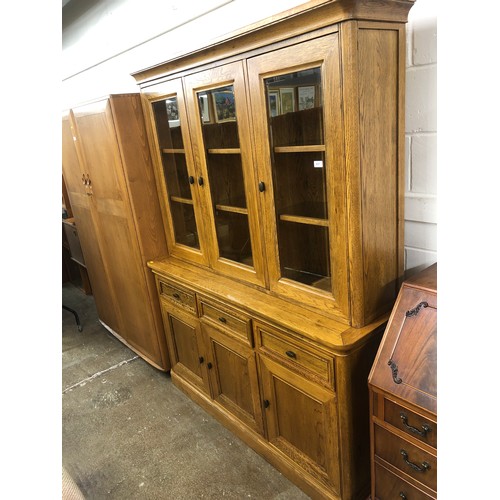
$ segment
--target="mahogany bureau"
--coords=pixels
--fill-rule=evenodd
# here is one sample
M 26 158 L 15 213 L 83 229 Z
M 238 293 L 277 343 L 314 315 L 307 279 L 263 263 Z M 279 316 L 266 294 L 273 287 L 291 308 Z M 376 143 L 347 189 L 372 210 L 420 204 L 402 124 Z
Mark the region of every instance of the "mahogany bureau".
M 437 379 L 436 375 L 437 353 L 437 264 L 435 264 L 403 283 L 369 376 L 371 455 L 371 498 L 381 500 L 391 499 L 426 500 L 437 497 Z

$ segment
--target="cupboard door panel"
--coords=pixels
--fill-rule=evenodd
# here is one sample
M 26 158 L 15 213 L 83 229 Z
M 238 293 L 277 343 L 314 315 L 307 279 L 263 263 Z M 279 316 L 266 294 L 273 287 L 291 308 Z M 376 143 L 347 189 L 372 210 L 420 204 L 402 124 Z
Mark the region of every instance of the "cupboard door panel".
M 120 313 L 115 306 L 109 281 L 98 243 L 98 237 L 90 210 L 77 204 L 72 204 L 73 211 L 78 230 L 78 234 L 85 260 L 85 262 L 92 288 L 92 293 L 94 297 L 99 319 L 114 331 L 119 332 L 121 329 L 121 318 Z
M 270 289 L 276 292 L 314 307 L 333 310 L 344 322 L 349 320 L 349 305 L 347 271 L 346 197 L 345 192 L 340 81 L 340 64 L 338 34 L 334 33 L 311 41 L 251 58 L 247 60 L 250 96 L 254 127 L 259 177 L 267 186 L 263 198 L 266 248 L 268 252 Z
M 101 253 L 99 243 L 99 238 L 92 212 L 90 191 L 88 185 L 84 184 L 85 178 L 85 168 L 81 156 L 81 143 L 71 121 L 71 111 L 63 115 L 62 126 L 62 166 L 82 249 L 98 313 L 99 319 L 115 331 L 119 331 L 121 327 L 119 313 L 114 306 L 114 300 L 108 276 Z
M 173 309 L 162 303 L 161 307 L 163 316 L 165 329 L 172 367 L 172 371 L 205 393 L 209 394 L 208 378 L 206 368 L 205 350 L 202 338 L 202 334 L 199 319 L 176 309 Z
M 263 435 L 263 426 L 257 375 L 256 356 L 254 351 L 240 342 L 230 338 L 218 330 L 203 323 L 203 330 L 207 337 L 209 348 L 209 357 L 212 362 L 212 367 L 209 371 L 213 395 L 214 399 L 250 427 Z
M 336 491 L 340 493 L 338 435 L 336 398 L 333 392 L 311 382 L 263 355 L 259 356 L 268 438 L 271 444 L 293 459 L 298 465 Z
M 154 125 L 149 131 L 152 155 L 155 163 L 155 172 L 162 209 L 166 234 L 170 253 L 178 257 L 202 264 L 208 265 L 207 248 L 209 244 L 204 229 L 205 216 L 199 199 L 201 187 L 198 183 L 200 172 L 194 165 L 183 92 L 181 79 L 175 79 L 152 87 L 143 93 L 146 103 L 145 110 L 147 120 Z
M 200 170 L 204 181 L 202 188 L 204 205 L 212 244 L 210 256 L 210 266 L 224 273 L 257 284 L 265 285 L 264 263 L 261 239 L 261 229 L 258 222 L 257 180 L 255 174 L 245 82 L 242 62 L 236 62 L 214 69 L 192 74 L 185 78 L 186 99 L 193 140 L 194 159 Z

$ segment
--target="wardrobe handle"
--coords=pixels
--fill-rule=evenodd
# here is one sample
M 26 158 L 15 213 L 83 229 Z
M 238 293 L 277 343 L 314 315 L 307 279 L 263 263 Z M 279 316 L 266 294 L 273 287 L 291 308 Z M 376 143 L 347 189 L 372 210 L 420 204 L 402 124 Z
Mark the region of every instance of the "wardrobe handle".
M 429 426 L 425 424 L 423 425 L 422 426 L 422 431 L 408 424 L 408 419 L 406 415 L 402 412 L 401 411 L 400 416 L 401 420 L 404 427 L 411 432 L 418 435 L 422 437 L 426 437 L 426 434 L 431 430 Z
M 408 460 L 408 454 L 405 450 L 401 449 L 400 452 L 406 464 L 410 466 L 413 469 L 418 472 L 424 472 L 430 469 L 430 465 L 426 462 L 422 462 L 421 466 L 418 465 Z
M 211 362 L 208 362 L 207 364 L 207 368 L 210 369 L 212 369 L 213 366 Z
M 296 359 L 296 353 L 292 351 L 286 351 L 286 354 L 288 357 Z
M 269 400 L 264 400 L 264 407 L 267 408 L 271 405 L 270 404 Z
M 407 498 L 404 492 L 401 491 L 399 494 L 399 497 L 403 500 L 407 500 Z
M 201 175 L 198 179 L 198 184 L 201 186 L 203 186 L 204 182 L 203 178 Z
M 259 181 L 258 187 L 260 192 L 264 192 L 265 190 L 265 183 L 261 181 L 260 183 Z
M 227 322 L 226 318 L 222 317 L 220 317 L 218 318 L 220 322 L 226 324 Z
M 199 362 L 201 365 L 204 361 L 204 359 L 201 355 L 199 358 Z
M 172 295 L 174 298 L 179 300 L 180 299 L 180 295 L 177 293 L 173 293 Z

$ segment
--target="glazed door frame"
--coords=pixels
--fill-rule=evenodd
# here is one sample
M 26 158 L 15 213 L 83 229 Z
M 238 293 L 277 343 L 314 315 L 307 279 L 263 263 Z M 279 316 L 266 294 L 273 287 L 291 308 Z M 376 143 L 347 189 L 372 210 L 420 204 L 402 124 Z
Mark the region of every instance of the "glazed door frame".
M 206 266 L 210 263 L 208 254 L 210 245 L 209 234 L 205 227 L 207 216 L 200 198 L 202 196 L 201 187 L 197 180 L 202 176 L 193 159 L 192 148 L 182 82 L 181 78 L 176 78 L 143 89 L 141 93 L 149 138 L 153 160 L 158 193 L 162 209 L 164 228 L 170 255 Z M 165 179 L 160 142 L 157 130 L 152 128 L 156 123 L 153 107 L 155 103 L 174 97 L 177 99 L 186 166 L 188 175 L 186 182 L 190 182 L 190 187 L 194 214 L 197 231 L 199 238 L 199 249 L 176 242 L 173 217 L 169 202 L 169 187 Z
M 260 145 L 256 149 L 259 178 L 266 186 L 265 191 L 261 193 L 264 210 L 265 239 L 268 261 L 269 283 L 271 291 L 309 306 L 323 310 L 334 310 L 337 317 L 348 324 L 350 313 L 349 307 L 347 226 L 342 108 L 340 48 L 338 31 L 321 37 L 247 59 L 250 98 L 255 135 L 253 139 L 255 144 Z M 282 277 L 278 240 L 278 226 L 275 210 L 276 195 L 274 183 L 271 145 L 268 124 L 268 106 L 264 79 L 315 68 L 321 68 L 321 83 L 324 154 L 326 166 L 325 182 L 327 205 L 327 219 L 324 224 L 328 228 L 329 244 L 329 263 L 332 293 L 325 291 Z
M 247 106 L 247 93 L 243 61 L 237 61 L 199 72 L 184 77 L 184 85 L 195 163 L 205 181 L 202 185 L 204 210 L 211 244 L 210 251 L 210 267 L 224 274 L 255 284 L 265 286 L 266 282 L 264 250 L 262 244 L 262 230 L 259 224 L 259 206 L 257 196 L 257 184 L 256 170 L 254 166 L 253 149 L 251 138 L 250 118 Z M 230 207 L 218 208 L 212 196 L 211 182 L 215 183 L 215 179 L 210 179 L 207 156 L 218 157 L 230 157 L 220 152 L 212 154 L 206 147 L 204 140 L 202 120 L 198 103 L 197 93 L 214 91 L 231 85 L 234 93 L 235 113 L 235 121 L 237 125 L 237 134 L 239 141 L 239 150 L 235 153 L 241 160 L 246 208 L 238 209 L 240 214 L 247 215 L 249 235 L 252 253 L 253 265 L 248 265 L 222 256 L 218 241 L 214 211 L 230 210 Z

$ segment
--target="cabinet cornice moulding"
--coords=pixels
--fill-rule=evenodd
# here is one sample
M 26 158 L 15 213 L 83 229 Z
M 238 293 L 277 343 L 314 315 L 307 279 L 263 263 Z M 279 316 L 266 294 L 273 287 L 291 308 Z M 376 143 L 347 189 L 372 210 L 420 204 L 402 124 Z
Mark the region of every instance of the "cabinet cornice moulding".
M 298 6 L 210 41 L 205 45 L 187 52 L 180 52 L 177 56 L 153 66 L 131 73 L 139 85 L 145 86 L 153 80 L 157 80 L 171 73 L 189 69 L 197 66 L 202 60 L 204 64 L 242 53 L 311 31 L 327 27 L 340 22 L 350 20 L 371 20 L 406 23 L 408 19 L 408 13 L 416 0 L 312 0 Z

